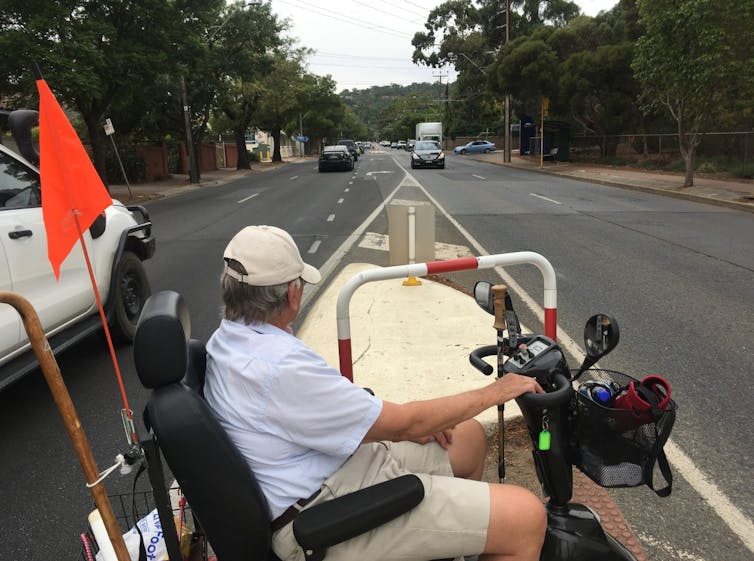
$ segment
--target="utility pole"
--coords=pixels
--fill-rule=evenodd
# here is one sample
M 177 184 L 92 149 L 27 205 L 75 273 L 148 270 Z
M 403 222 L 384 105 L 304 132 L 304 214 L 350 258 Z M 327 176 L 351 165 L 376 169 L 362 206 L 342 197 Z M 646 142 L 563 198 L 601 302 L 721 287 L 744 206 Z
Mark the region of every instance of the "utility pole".
M 438 77 L 439 79 L 438 100 L 439 103 L 442 103 L 442 78 L 449 75 L 447 74 L 449 73 L 438 72 L 440 73 L 433 74 L 433 77 Z
M 182 102 L 183 106 L 184 122 L 186 138 L 186 149 L 189 162 L 189 175 L 190 183 L 199 183 L 199 178 L 198 169 L 196 163 L 192 133 L 191 128 L 189 109 L 185 79 L 184 75 L 182 73 L 181 78 Z
M 432 75 L 439 78 L 438 99 L 438 117 L 442 122 L 442 79 L 444 76 L 448 76 L 448 73 L 440 72 Z M 440 140 L 442 145 L 444 144 L 442 136 Z M 442 126 L 445 131 L 446 128 L 445 123 Z
M 505 96 L 504 117 L 504 162 L 509 163 L 511 162 L 512 154 L 512 149 L 511 144 L 512 140 L 511 136 L 510 109 L 510 95 L 507 91 Z M 505 44 L 509 43 L 510 15 L 510 0 L 505 0 L 506 4 L 505 15 Z

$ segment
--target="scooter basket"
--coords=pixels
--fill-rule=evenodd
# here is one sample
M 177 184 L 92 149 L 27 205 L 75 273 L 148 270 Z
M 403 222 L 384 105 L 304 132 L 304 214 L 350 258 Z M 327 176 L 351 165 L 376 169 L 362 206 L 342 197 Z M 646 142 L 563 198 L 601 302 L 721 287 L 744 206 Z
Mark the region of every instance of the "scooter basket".
M 605 487 L 633 487 L 646 484 L 660 496 L 668 496 L 672 488 L 672 477 L 663 448 L 670 435 L 675 420 L 676 404 L 671 399 L 667 399 L 663 409 L 654 408 L 651 415 L 648 411 L 639 412 L 631 409 L 619 409 L 604 405 L 577 391 L 574 395 L 574 421 L 572 427 L 572 462 L 586 475 L 599 485 Z M 594 381 L 610 384 L 617 388 L 627 388 L 630 382 L 640 385 L 640 381 L 620 372 L 596 369 L 586 371 L 580 382 Z M 653 479 L 655 464 L 659 467 L 667 483 L 666 487 L 658 490 L 654 488 Z

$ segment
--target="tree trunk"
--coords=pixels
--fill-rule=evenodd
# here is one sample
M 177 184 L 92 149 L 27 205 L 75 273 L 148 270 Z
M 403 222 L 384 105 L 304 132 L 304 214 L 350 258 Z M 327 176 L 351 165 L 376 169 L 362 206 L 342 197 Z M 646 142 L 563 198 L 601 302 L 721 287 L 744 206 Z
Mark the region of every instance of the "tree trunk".
M 274 144 L 274 148 L 272 158 L 272 162 L 281 162 L 282 160 L 280 148 L 280 126 L 275 126 L 272 131 L 272 135 Z
M 246 147 L 245 134 L 245 127 L 242 129 L 236 129 L 234 133 L 238 156 L 237 157 L 237 170 L 247 170 L 251 168 L 249 155 Z

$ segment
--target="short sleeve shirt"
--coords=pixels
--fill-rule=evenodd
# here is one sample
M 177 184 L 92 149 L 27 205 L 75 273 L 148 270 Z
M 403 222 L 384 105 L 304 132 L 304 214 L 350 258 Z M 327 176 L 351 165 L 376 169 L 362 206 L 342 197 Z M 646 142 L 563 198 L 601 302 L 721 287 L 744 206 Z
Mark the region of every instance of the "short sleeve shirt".
M 251 467 L 269 504 L 272 518 L 276 518 L 300 498 L 310 497 L 353 454 L 381 412 L 383 402 L 346 379 L 320 356 L 293 335 L 270 324 L 246 324 L 224 320 L 207 344 L 208 358 L 204 396 L 222 425 Z

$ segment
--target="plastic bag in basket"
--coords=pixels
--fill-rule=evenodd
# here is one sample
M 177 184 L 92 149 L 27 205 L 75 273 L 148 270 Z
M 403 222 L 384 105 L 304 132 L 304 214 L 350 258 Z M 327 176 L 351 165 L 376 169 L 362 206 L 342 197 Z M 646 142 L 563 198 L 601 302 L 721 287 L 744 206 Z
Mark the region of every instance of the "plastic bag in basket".
M 133 527 L 123 535 L 124 541 L 130 557 L 132 561 L 139 561 L 140 545 L 143 541 L 147 561 L 162 561 L 168 559 L 168 555 L 161 524 L 157 509 L 155 509 L 138 521 L 137 526 Z M 189 555 L 191 539 L 191 530 L 186 524 L 180 525 L 178 516 L 175 517 L 176 526 L 181 529 L 180 541 L 181 551 L 185 559 Z M 96 555 L 96 561 L 110 561 L 101 548 Z

